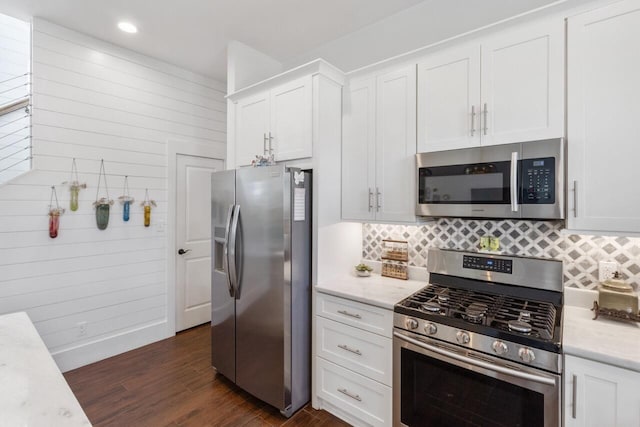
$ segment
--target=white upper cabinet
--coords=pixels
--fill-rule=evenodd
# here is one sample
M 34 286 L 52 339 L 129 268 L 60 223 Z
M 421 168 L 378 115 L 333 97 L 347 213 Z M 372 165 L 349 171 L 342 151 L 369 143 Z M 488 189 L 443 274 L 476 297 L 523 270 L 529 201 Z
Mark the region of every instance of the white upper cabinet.
M 416 69 L 414 64 L 369 78 L 352 80 L 345 92 L 343 111 L 342 186 L 342 219 L 347 220 L 379 220 L 399 222 L 415 222 L 415 164 L 416 142 Z
M 640 2 L 635 0 L 616 2 L 608 6 L 572 17 L 568 21 L 568 215 L 568 228 L 578 230 L 640 232 L 640 194 L 637 190 L 638 176 L 638 162 L 640 155 Z
M 377 77 L 376 126 L 376 219 L 388 221 L 415 221 L 415 191 L 416 117 L 416 66 L 412 65 L 382 75 Z
M 280 161 L 310 157 L 312 156 L 312 76 L 306 76 L 273 89 L 270 94 L 271 118 L 268 139 L 276 160 Z
M 482 145 L 501 144 L 532 140 L 540 140 L 564 136 L 564 21 L 557 19 L 529 27 L 503 32 L 482 42 L 481 91 Z
M 566 355 L 565 360 L 564 388 L 565 392 L 564 401 L 564 426 L 569 427 L 599 427 L 604 426 L 619 427 L 640 426 L 640 396 L 637 391 L 640 383 L 640 373 L 572 356 Z
M 428 56 L 418 66 L 418 152 L 425 152 L 562 137 L 564 133 L 564 22 L 559 19 L 501 32 L 471 45 L 444 50 Z
M 259 90 L 255 88 L 249 88 L 249 95 L 233 94 L 230 98 L 235 105 L 233 119 L 235 126 L 232 142 L 229 146 L 236 158 L 231 162 L 230 167 L 248 166 L 258 156 L 267 156 L 272 154 L 277 162 L 313 157 L 313 142 L 314 74 L 307 74 L 282 82 L 284 78 L 280 77 L 280 84 L 271 86 L 269 90 Z M 333 81 L 340 80 L 334 77 Z
M 375 112 L 375 78 L 354 80 L 345 87 L 343 98 L 342 188 L 342 218 L 346 220 L 370 220 L 375 218 L 374 200 L 375 176 L 375 133 L 376 129 Z
M 430 56 L 418 64 L 418 152 L 436 151 L 476 146 L 480 144 L 479 118 L 480 86 L 480 46 L 475 45 L 447 50 Z
M 235 107 L 236 113 L 236 164 L 239 166 L 249 165 L 254 160 L 256 155 L 268 155 L 268 149 L 269 109 L 269 92 L 263 92 L 250 97 L 239 100 Z

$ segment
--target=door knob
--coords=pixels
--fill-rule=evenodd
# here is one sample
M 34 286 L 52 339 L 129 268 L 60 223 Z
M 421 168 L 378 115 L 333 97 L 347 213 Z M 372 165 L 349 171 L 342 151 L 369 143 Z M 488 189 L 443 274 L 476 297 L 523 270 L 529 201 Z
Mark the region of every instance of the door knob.
M 186 253 L 191 251 L 191 249 L 189 249 L 185 250 L 181 248 L 181 249 L 178 250 L 178 254 L 181 255 L 187 254 Z

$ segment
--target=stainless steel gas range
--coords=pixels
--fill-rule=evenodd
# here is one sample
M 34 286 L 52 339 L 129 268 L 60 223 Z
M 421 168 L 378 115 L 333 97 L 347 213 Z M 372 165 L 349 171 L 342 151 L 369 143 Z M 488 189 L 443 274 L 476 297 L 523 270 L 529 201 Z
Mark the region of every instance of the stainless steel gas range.
M 429 285 L 397 304 L 394 309 L 394 426 L 519 426 L 526 427 L 559 426 L 561 418 L 561 384 L 562 362 L 561 352 L 562 282 L 562 262 L 552 260 L 433 249 L 428 254 Z

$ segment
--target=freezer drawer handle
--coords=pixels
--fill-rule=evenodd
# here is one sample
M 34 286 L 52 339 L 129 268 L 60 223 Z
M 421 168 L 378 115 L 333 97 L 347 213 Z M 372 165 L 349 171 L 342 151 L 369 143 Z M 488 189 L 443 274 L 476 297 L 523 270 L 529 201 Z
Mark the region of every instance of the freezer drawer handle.
M 358 319 L 360 319 L 362 318 L 361 315 L 357 314 L 354 314 L 349 312 L 345 310 L 338 310 L 337 312 L 344 315 Z
M 355 354 L 360 356 L 363 354 L 357 349 L 353 349 L 344 344 L 340 344 L 340 345 L 336 346 L 344 350 Z
M 362 402 L 362 399 L 359 395 L 350 393 L 347 389 L 342 388 L 338 388 L 337 391 L 359 402 Z

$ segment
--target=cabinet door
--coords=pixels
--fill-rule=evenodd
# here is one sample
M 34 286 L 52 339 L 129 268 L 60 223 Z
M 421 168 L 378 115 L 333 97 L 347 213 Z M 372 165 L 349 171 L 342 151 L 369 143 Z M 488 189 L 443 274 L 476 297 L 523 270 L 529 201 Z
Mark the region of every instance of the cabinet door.
M 640 3 L 636 1 L 622 1 L 568 19 L 568 225 L 570 229 L 630 232 L 640 232 L 640 194 L 637 190 L 640 131 L 640 47 Z
M 248 165 L 255 159 L 256 155 L 265 155 L 267 152 L 267 137 L 269 121 L 269 95 L 267 91 L 238 101 L 235 107 L 236 111 L 236 142 L 235 146 L 236 154 L 236 166 L 243 166 Z
M 507 31 L 483 41 L 482 46 L 481 124 L 482 145 L 500 144 L 554 138 L 564 136 L 564 22 L 561 18 L 529 26 Z
M 280 161 L 310 157 L 312 156 L 312 76 L 306 76 L 271 90 L 271 118 L 269 147 L 273 150 L 276 160 Z
M 565 359 L 565 372 L 564 425 L 568 427 L 599 427 L 603 426 L 618 427 L 636 426 L 640 425 L 640 399 L 637 392 L 637 386 L 640 382 L 640 373 L 567 355 Z
M 371 220 L 375 218 L 374 203 L 375 179 L 375 134 L 376 130 L 375 113 L 375 78 L 353 80 L 345 87 L 343 103 L 342 177 L 342 219 L 347 220 Z
M 415 157 L 416 151 L 416 66 L 412 65 L 377 77 L 376 122 L 376 219 L 388 221 L 415 221 L 416 175 Z
M 418 65 L 418 133 L 417 152 L 436 151 L 476 146 L 480 144 L 479 116 L 480 92 L 480 47 L 475 45 L 466 47 L 456 48 L 433 54 Z

